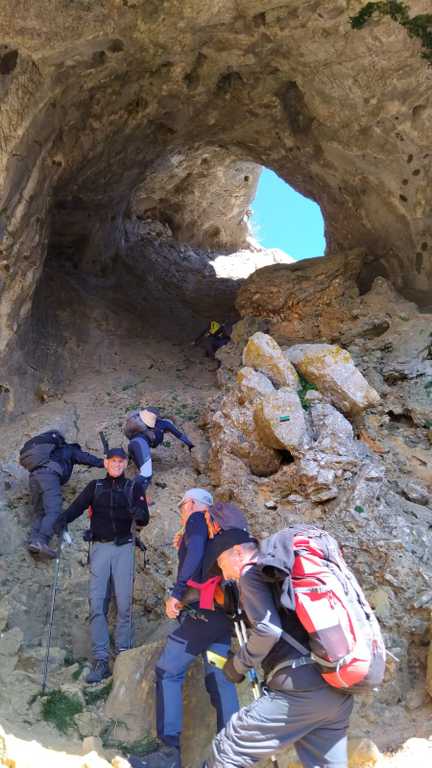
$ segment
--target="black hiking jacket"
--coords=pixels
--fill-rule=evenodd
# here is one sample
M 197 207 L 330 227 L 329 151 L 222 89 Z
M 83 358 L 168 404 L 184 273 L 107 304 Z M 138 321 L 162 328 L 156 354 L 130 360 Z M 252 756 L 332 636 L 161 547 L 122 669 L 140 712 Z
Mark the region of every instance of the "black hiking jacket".
M 85 465 L 90 467 L 103 468 L 104 464 L 103 459 L 97 457 L 87 452 L 81 450 L 79 444 L 65 444 L 65 445 L 53 451 L 50 456 L 50 462 L 55 462 L 61 469 L 60 481 L 63 486 L 70 478 L 75 464 Z
M 90 508 L 90 525 L 94 542 L 101 539 L 108 540 L 130 536 L 133 517 L 138 503 L 135 491 L 139 494 L 139 488 L 134 488 L 135 484 L 123 475 L 118 478 L 113 478 L 108 475 L 102 480 L 94 480 L 89 483 L 57 521 L 56 527 L 63 527 L 72 522 Z M 146 525 L 148 521 L 148 514 L 141 503 L 140 508 L 140 515 L 135 515 L 140 525 Z

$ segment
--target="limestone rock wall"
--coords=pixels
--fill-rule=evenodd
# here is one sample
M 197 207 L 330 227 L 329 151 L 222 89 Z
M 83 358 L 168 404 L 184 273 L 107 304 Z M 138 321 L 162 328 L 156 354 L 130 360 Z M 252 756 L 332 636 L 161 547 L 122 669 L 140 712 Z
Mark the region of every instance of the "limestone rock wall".
M 150 214 L 168 224 L 176 236 L 208 246 L 243 245 L 247 234 L 245 216 L 256 181 L 255 164 L 271 167 L 296 188 L 319 203 L 325 216 L 328 252 L 360 246 L 369 254 L 362 276 L 367 284 L 376 274 L 385 274 L 401 289 L 428 304 L 431 273 L 430 177 L 431 167 L 430 129 L 432 67 L 421 55 L 421 43 L 389 18 L 372 20 L 361 30 L 353 30 L 349 19 L 362 8 L 362 0 L 288 0 L 276 6 L 267 0 L 202 2 L 101 0 L 97 3 L 58 1 L 54 14 L 50 0 L 37 0 L 30 5 L 3 0 L 0 18 L 0 172 L 0 351 L 3 371 L 13 369 L 16 378 L 27 359 L 16 336 L 26 339 L 34 294 L 48 250 L 97 273 L 101 263 L 107 271 L 123 249 L 124 216 Z M 428 13 L 428 0 L 411 2 L 412 13 Z M 6 376 L 2 387 L 11 387 Z
M 250 277 L 240 290 L 238 305 L 244 317 L 234 328 L 232 344 L 221 350 L 220 395 L 214 402 L 207 422 L 211 444 L 208 467 L 223 499 L 236 501 L 248 514 L 254 534 L 263 537 L 293 522 L 313 522 L 332 532 L 341 544 L 346 558 L 366 591 L 380 621 L 389 651 L 400 660 L 389 658 L 383 691 L 366 701 L 359 697 L 351 731 L 356 737 L 370 737 L 382 748 L 388 747 L 387 728 L 409 735 L 431 711 L 430 691 L 431 595 L 429 584 L 431 576 L 432 468 L 429 433 L 432 420 L 431 316 L 400 296 L 383 277 L 376 278 L 369 291 L 359 296 L 346 272 L 335 278 L 334 261 L 323 259 L 321 264 L 302 263 L 264 268 Z M 289 360 L 297 370 L 298 380 L 280 380 L 282 359 Z M 313 290 L 312 272 L 323 275 Z M 278 336 L 280 345 L 268 335 L 269 328 Z M 272 452 L 265 464 L 260 452 Z M 327 344 L 315 343 L 319 332 Z M 261 465 L 254 464 L 260 454 Z

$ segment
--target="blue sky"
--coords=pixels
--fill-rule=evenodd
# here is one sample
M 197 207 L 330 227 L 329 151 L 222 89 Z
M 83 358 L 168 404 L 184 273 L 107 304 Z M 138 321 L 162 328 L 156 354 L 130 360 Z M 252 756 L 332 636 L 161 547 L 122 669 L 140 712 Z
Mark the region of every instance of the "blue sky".
M 264 169 L 261 175 L 255 199 L 252 204 L 253 215 L 251 221 L 253 233 L 262 246 L 269 248 L 276 247 L 281 249 L 296 259 L 308 258 L 323 255 L 325 249 L 324 228 L 323 218 L 319 206 L 311 200 L 302 196 L 282 180 L 272 171 Z

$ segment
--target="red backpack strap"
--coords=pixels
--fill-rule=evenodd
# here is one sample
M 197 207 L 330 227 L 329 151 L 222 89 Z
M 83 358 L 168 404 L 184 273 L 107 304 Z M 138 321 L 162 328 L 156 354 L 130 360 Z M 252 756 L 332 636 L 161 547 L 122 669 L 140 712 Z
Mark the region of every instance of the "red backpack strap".
M 199 605 L 201 609 L 214 610 L 215 597 L 219 586 L 222 580 L 222 576 L 215 576 L 202 583 L 190 579 L 187 581 L 187 585 L 199 591 L 200 595 Z

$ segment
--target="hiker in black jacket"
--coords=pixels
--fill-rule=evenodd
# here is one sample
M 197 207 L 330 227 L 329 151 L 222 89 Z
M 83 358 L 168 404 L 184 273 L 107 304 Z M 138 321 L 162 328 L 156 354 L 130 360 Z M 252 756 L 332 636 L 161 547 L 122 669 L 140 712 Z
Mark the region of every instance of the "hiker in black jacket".
M 52 433 L 54 442 L 51 447 L 48 459 L 31 469 L 33 462 L 28 463 L 20 457 L 21 464 L 30 470 L 29 487 L 36 520 L 33 524 L 28 549 L 32 554 L 50 558 L 56 558 L 56 551 L 49 546 L 54 531 L 53 527 L 55 522 L 61 513 L 63 500 L 61 486 L 67 483 L 76 464 L 99 468 L 104 468 L 103 460 L 82 450 L 78 443 L 67 444 L 62 434 L 54 430 Z M 35 449 L 33 444 L 27 453 Z
M 121 448 L 113 448 L 108 451 L 104 462 L 107 474 L 103 480 L 91 481 L 56 522 L 55 530 L 59 532 L 89 509 L 91 550 L 90 561 L 90 624 L 92 644 L 93 667 L 85 681 L 89 683 L 97 683 L 110 676 L 109 661 L 109 634 L 107 616 L 112 584 L 117 606 L 117 620 L 115 636 L 116 653 L 132 648 L 132 622 L 131 618 L 133 594 L 135 538 L 131 530 L 133 518 L 138 528 L 147 525 L 149 518 L 146 500 L 138 484 L 125 478 L 124 474 L 128 459 L 126 452 Z

